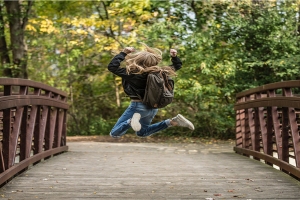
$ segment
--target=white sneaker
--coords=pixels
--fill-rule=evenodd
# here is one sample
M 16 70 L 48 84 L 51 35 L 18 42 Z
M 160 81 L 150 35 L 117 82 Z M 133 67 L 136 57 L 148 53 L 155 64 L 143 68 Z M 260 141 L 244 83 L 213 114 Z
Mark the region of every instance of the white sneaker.
M 140 131 L 141 127 L 141 125 L 139 121 L 141 117 L 142 116 L 138 113 L 134 113 L 133 118 L 132 116 L 131 121 L 130 123 L 132 128 L 135 132 Z
M 194 130 L 194 125 L 191 123 L 193 122 L 191 122 L 185 118 L 180 114 L 179 113 L 176 117 L 172 118 L 172 121 L 176 122 L 178 126 L 186 127 L 192 130 Z

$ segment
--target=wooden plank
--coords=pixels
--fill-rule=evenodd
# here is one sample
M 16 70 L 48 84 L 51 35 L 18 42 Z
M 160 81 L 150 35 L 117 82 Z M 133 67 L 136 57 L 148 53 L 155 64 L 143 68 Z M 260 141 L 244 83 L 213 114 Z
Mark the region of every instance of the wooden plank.
M 267 138 L 266 144 L 267 146 L 266 147 L 267 151 L 266 154 L 272 156 L 273 154 L 273 140 L 272 142 L 273 131 L 272 114 L 272 107 L 267 107 L 267 129 L 266 140 Z M 266 163 L 269 164 L 271 165 L 271 163 Z
M 36 88 L 40 88 L 40 89 L 56 93 L 66 97 L 68 94 L 67 93 L 55 88 L 45 84 L 38 82 L 26 79 L 12 78 L 0 78 L 0 85 L 9 86 L 9 87 L 14 85 L 15 86 L 24 86 Z
M 40 127 L 40 125 L 42 122 L 41 117 L 42 119 L 42 113 L 41 109 L 42 111 L 42 106 L 37 106 L 36 120 L 35 121 L 33 125 L 38 128 L 35 128 L 34 131 L 34 139 L 33 144 L 34 148 L 33 149 L 33 153 L 34 155 L 42 151 L 41 147 L 40 146 L 40 141 L 41 141 L 43 140 L 39 137 L 41 137 L 41 133 L 40 132 L 42 131 Z
M 289 150 L 290 150 L 289 139 L 290 130 L 291 126 L 289 126 L 290 121 L 289 120 L 289 108 L 285 107 L 283 107 L 282 110 L 282 145 L 281 143 L 282 149 L 282 160 L 289 163 L 290 159 Z M 283 88 L 282 90 L 284 96 L 291 97 L 293 96 L 291 88 Z M 293 147 L 292 147 L 293 149 L 295 148 Z
M 34 133 L 34 154 L 37 154 L 43 151 L 44 140 L 46 128 L 48 117 L 48 110 L 49 110 L 48 106 L 40 106 L 38 110 L 37 118 L 36 121 L 37 127 L 39 127 Z
M 296 165 L 299 169 L 300 167 L 300 139 L 299 135 L 298 126 L 296 122 L 296 116 L 295 112 L 293 108 L 288 108 L 288 112 L 290 128 L 291 133 L 292 137 L 294 152 L 296 163 Z
M 0 78 L 0 85 L 4 86 L 4 90 L 0 97 L 1 131 L 2 135 L 1 148 L 1 175 L 10 176 L 15 175 L 11 172 L 20 165 L 16 165 L 16 163 L 23 162 L 22 166 L 29 167 L 24 165 L 34 158 L 44 154 L 44 149 L 52 149 L 54 137 L 54 133 L 57 128 L 59 132 L 57 136 L 61 137 L 63 133 L 62 129 L 66 120 L 62 116 L 60 119 L 56 119 L 57 115 L 57 109 L 61 108 L 65 111 L 69 108 L 66 98 L 67 94 L 53 87 L 40 83 L 24 79 Z M 48 117 L 49 111 L 49 107 L 52 107 L 53 113 L 52 117 Z M 34 156 L 30 157 L 32 150 L 32 143 L 34 142 Z M 47 129 L 49 134 L 45 135 L 47 122 L 51 123 L 50 124 Z M 59 144 L 66 138 L 57 138 Z M 56 127 L 56 121 L 60 125 Z M 23 171 L 26 168 L 22 168 Z
M 49 108 L 47 124 L 45 132 L 45 150 L 46 150 L 52 149 L 53 145 L 54 137 L 55 126 L 56 128 L 57 109 L 55 108 Z
M 28 106 L 25 106 L 23 112 L 22 120 L 21 124 L 20 139 L 20 161 L 24 160 L 28 155 L 27 156 L 27 152 L 28 146 L 29 144 L 31 149 L 31 144 L 32 143 L 28 144 L 27 139 L 28 135 L 27 133 L 28 119 L 28 115 L 29 111 L 28 110 Z
M 20 159 L 21 161 L 29 157 L 31 153 L 32 148 L 32 144 L 34 132 L 35 131 L 36 119 L 38 111 L 38 106 L 36 106 L 32 105 L 30 111 L 30 117 L 28 121 L 28 123 L 26 123 L 26 125 L 23 136 L 21 144 L 20 144 L 22 148 L 20 156 Z M 27 115 L 26 117 L 28 117 Z
M 257 145 L 256 140 L 255 128 L 254 119 L 254 114 L 253 116 L 254 109 L 248 109 L 248 114 L 249 128 L 250 132 L 251 144 L 252 150 L 256 150 L 257 148 L 256 143 Z
M 273 106 L 271 109 L 272 121 L 273 128 L 276 141 L 277 150 L 278 156 L 281 160 L 282 158 L 282 141 L 281 128 L 281 124 L 280 124 L 278 112 L 277 107 Z
M 53 147 L 57 147 L 61 146 L 62 135 L 64 119 L 64 110 L 60 109 L 57 113 L 56 124 L 54 139 Z
M 20 130 L 22 118 L 24 107 L 21 107 L 16 109 L 15 115 L 13 115 L 11 109 L 5 109 L 4 111 L 3 126 L 3 153 L 4 163 L 5 169 L 7 169 L 14 165 L 18 141 Z M 14 122 L 12 119 L 14 116 Z
M 283 156 L 282 139 L 282 134 L 281 125 L 279 119 L 278 109 L 277 106 L 272 106 L 271 108 L 272 122 L 274 133 L 276 141 L 276 148 L 278 156 L 278 158 L 282 160 Z M 268 97 L 275 97 L 276 95 L 274 90 L 270 90 L 269 92 L 268 90 Z
M 273 83 L 268 84 L 251 89 L 244 91 L 241 92 L 236 95 L 236 98 L 241 98 L 239 97 L 250 95 L 259 92 L 265 92 L 269 90 L 274 90 L 280 88 L 292 88 L 294 87 L 299 88 L 300 86 L 300 82 L 299 80 L 295 80 L 293 81 L 284 81 Z
M 20 107 L 16 109 L 16 112 L 14 117 L 14 121 L 12 127 L 12 131 L 10 135 L 9 146 L 9 153 L 8 168 L 9 168 L 14 165 L 15 162 L 15 158 L 17 150 L 18 141 L 20 133 L 21 124 L 23 116 L 23 113 L 24 107 Z
M 263 107 L 259 107 L 258 109 L 259 113 L 258 111 L 259 121 L 260 128 L 262 139 L 262 141 L 264 153 L 268 154 L 268 150 L 267 146 L 268 141 L 267 132 L 266 123 L 264 117 L 264 109 Z
M 261 149 L 260 144 L 262 140 L 262 135 L 261 137 L 262 133 L 261 128 L 260 113 L 261 113 L 259 109 L 260 108 L 254 108 L 254 114 L 255 112 L 254 117 L 255 131 L 254 129 L 255 133 L 254 132 L 255 136 L 255 137 L 254 141 L 253 141 L 255 145 L 254 150 L 256 151 L 260 151 Z M 255 99 L 260 99 L 261 97 L 261 93 L 256 93 L 255 95 Z M 257 159 L 256 157 L 255 159 Z
M 288 112 L 289 112 L 288 108 L 284 107 L 283 109 L 282 107 L 282 132 L 281 136 L 282 138 L 281 143 L 277 144 L 278 151 L 282 152 L 281 153 L 281 157 L 278 157 L 282 160 L 286 162 L 289 162 L 289 127 L 289 117 Z
M 3 133 L 2 144 L 3 160 L 4 168 L 7 169 L 9 168 L 9 164 L 11 159 L 10 158 L 10 137 L 11 133 L 12 115 L 11 109 L 6 109 L 4 110 L 3 111 Z
M 251 142 L 250 128 L 249 119 L 249 113 L 248 109 L 245 109 L 245 130 L 243 143 L 243 147 L 246 148 L 250 148 Z M 249 101 L 250 100 L 250 96 L 246 96 L 245 99 L 245 101 Z
M 1 173 L 5 171 L 5 165 L 3 153 L 3 146 L 1 141 L 0 143 L 0 171 Z
M 242 131 L 241 124 L 240 115 L 239 117 L 240 113 L 240 112 L 238 109 L 236 112 L 236 145 L 238 145 L 238 142 L 237 144 L 238 139 L 242 137 L 242 135 L 241 131 Z
M 69 151 L 60 155 L 44 161 L 34 166 L 24 173 L 15 178 L 6 185 L 0 189 L 0 195 L 5 199 L 20 199 L 24 200 L 41 199 L 53 200 L 62 199 L 114 199 L 118 200 L 131 199 L 204 199 L 208 198 L 221 199 L 299 199 L 300 183 L 291 177 L 263 163 L 234 153 L 232 149 L 234 144 L 227 143 L 211 144 L 162 144 L 140 143 L 111 143 L 89 142 L 68 142 Z
M 64 146 L 66 145 L 67 129 L 67 111 L 65 108 L 63 111 L 63 121 L 62 134 L 61 145 L 59 146 Z
M 235 104 L 234 109 L 237 110 L 252 108 L 259 107 L 270 107 L 274 106 L 281 107 L 287 107 L 300 108 L 300 98 L 298 97 L 292 96 L 294 97 L 271 97 L 258 99 L 245 102 L 237 103 Z
M 63 102 L 56 99 L 53 99 L 45 96 L 29 95 L 16 95 L 12 96 L 6 96 L 0 97 L 0 110 L 6 109 L 8 108 L 19 107 L 29 105 L 40 105 L 51 106 L 60 108 L 64 109 L 68 109 L 69 107 L 70 106 L 66 103 L 68 102 Z
M 291 165 L 288 163 L 273 157 L 273 156 L 268 155 L 258 152 L 253 151 L 248 149 L 238 148 L 240 147 L 234 147 L 234 149 L 236 152 L 244 155 L 245 154 L 257 157 L 266 161 L 269 163 L 275 164 L 276 165 L 280 167 L 280 169 L 284 169 L 286 173 L 287 172 L 288 172 L 292 174 L 296 177 L 300 179 L 300 169 L 296 167 Z
M 254 146 L 253 150 L 258 151 L 260 151 L 260 125 L 259 116 L 259 112 L 258 108 L 255 108 L 254 111 L 254 125 L 255 123 L 254 132 L 254 139 L 253 144 L 254 142 Z
M 4 172 L 0 174 L 0 185 L 2 185 L 4 183 L 14 175 L 26 168 L 30 165 L 37 162 L 46 157 L 48 157 L 59 153 L 64 152 L 68 150 L 68 147 L 66 146 L 62 146 L 64 147 L 61 147 L 53 149 L 47 151 L 43 151 L 43 152 L 33 156 L 28 159 L 24 160 L 17 164 L 11 167 L 7 170 Z

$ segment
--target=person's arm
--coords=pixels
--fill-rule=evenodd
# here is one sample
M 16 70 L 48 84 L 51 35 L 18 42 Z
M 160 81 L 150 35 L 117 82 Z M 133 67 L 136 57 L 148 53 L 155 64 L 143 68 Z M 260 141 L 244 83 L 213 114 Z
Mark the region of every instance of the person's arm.
M 121 76 L 126 75 L 126 70 L 125 68 L 121 68 L 120 66 L 121 62 L 125 59 L 125 57 L 127 54 L 123 52 L 121 52 L 115 56 L 110 62 L 108 65 L 108 70 L 116 75 Z
M 131 47 L 126 47 L 126 48 L 112 59 L 108 65 L 108 70 L 118 76 L 124 77 L 122 76 L 127 76 L 126 69 L 120 67 L 121 62 L 125 59 L 126 55 L 134 51 L 135 50 Z
M 172 62 L 172 66 L 176 72 L 178 70 L 182 67 L 182 63 L 179 57 L 177 57 L 177 50 L 173 49 L 170 49 L 171 60 Z

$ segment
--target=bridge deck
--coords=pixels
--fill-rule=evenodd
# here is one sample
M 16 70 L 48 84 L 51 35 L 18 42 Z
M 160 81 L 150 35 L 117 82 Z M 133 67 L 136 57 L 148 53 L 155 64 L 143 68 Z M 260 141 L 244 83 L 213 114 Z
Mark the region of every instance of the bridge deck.
M 72 200 L 81 199 L 200 199 L 299 199 L 300 189 L 300 182 L 283 173 L 260 162 L 235 154 L 232 150 L 232 144 L 165 144 L 143 143 L 110 143 L 88 142 L 69 142 L 70 151 L 40 163 L 19 176 L 0 189 L 0 199 L 21 200 L 45 199 L 50 200 L 68 199 Z

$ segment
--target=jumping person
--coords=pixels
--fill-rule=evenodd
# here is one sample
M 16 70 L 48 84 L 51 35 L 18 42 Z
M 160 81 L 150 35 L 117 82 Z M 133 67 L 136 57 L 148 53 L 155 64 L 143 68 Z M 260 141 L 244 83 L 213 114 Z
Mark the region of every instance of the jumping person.
M 159 67 L 158 65 L 162 60 L 162 52 L 156 48 L 151 48 L 144 44 L 145 50 L 133 53 L 136 50 L 132 47 L 127 47 L 112 59 L 108 66 L 109 71 L 122 78 L 122 84 L 124 91 L 131 99 L 131 103 L 118 120 L 112 129 L 110 133 L 111 136 L 116 138 L 125 134 L 131 126 L 139 137 L 146 137 L 172 126 L 179 126 L 186 127 L 194 131 L 194 125 L 188 120 L 179 114 L 175 118 L 165 120 L 151 125 L 151 123 L 158 110 L 157 108 L 150 108 L 142 103 L 142 99 L 144 95 L 145 91 L 148 73 L 163 70 L 169 74 L 167 75 L 176 75 L 175 71 L 180 69 L 182 66 L 182 62 L 177 56 L 177 52 L 174 48 L 170 50 L 171 60 L 173 65 L 166 67 Z M 121 68 L 120 65 L 125 58 L 126 64 L 126 68 Z

